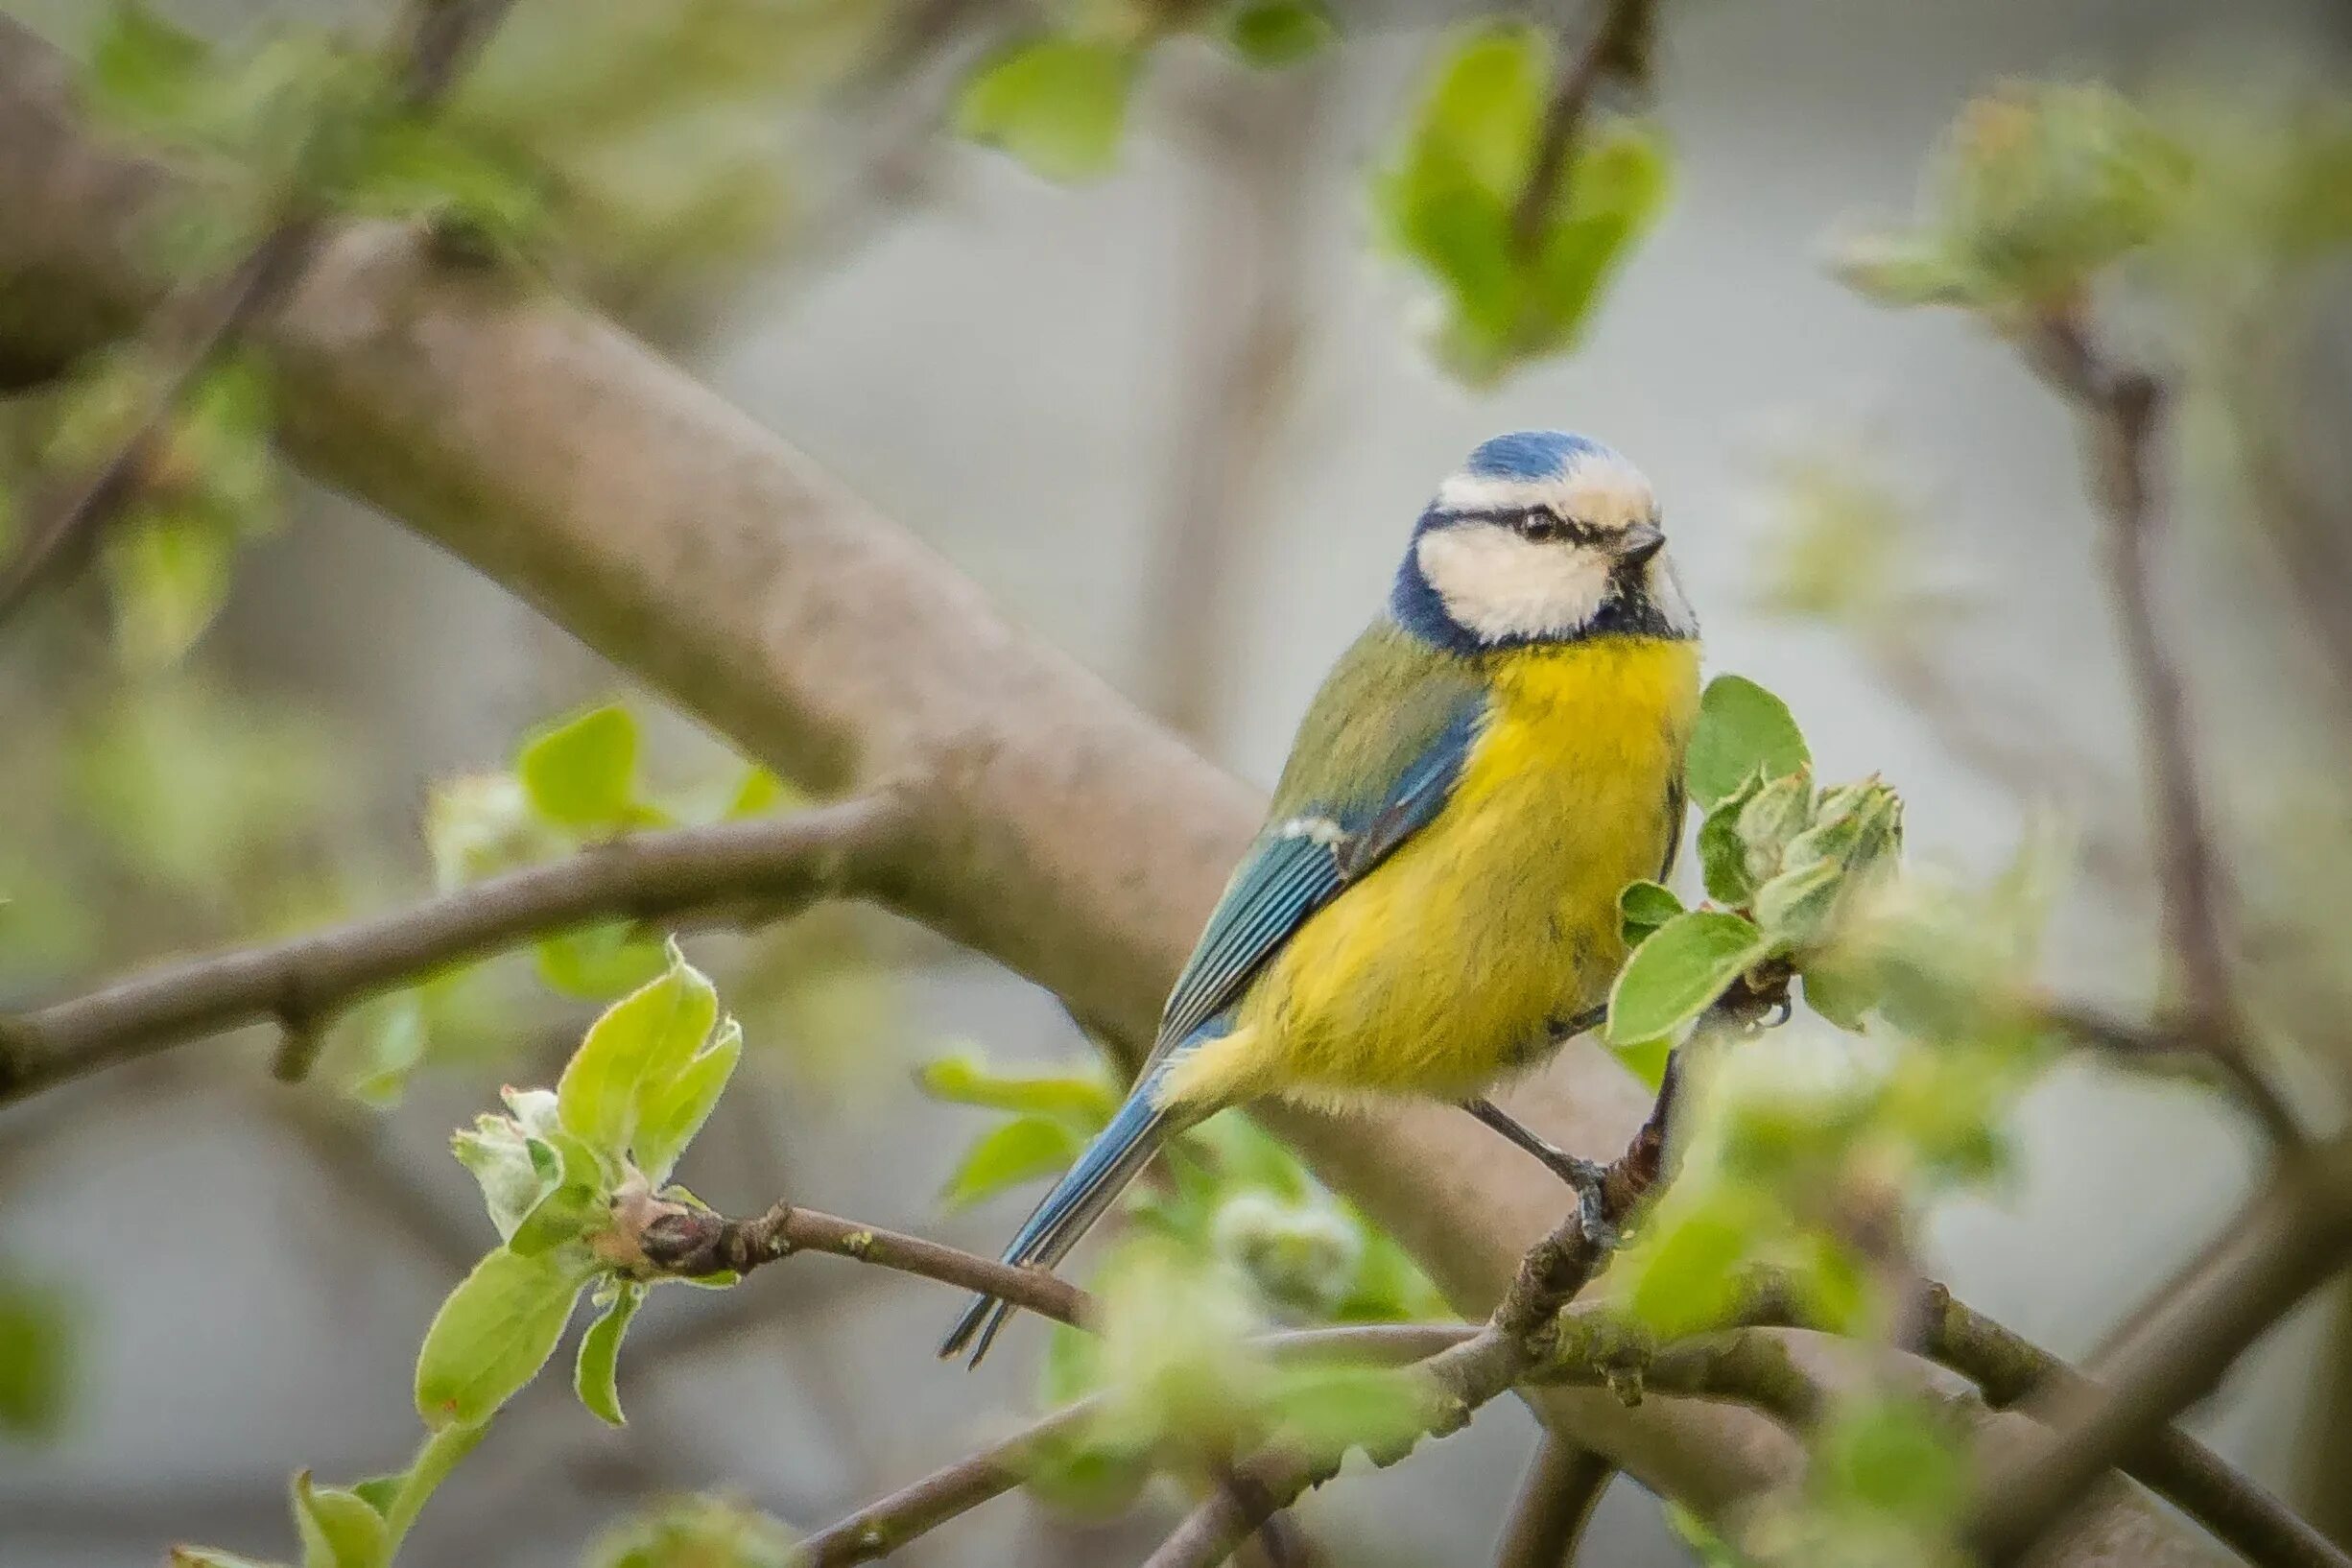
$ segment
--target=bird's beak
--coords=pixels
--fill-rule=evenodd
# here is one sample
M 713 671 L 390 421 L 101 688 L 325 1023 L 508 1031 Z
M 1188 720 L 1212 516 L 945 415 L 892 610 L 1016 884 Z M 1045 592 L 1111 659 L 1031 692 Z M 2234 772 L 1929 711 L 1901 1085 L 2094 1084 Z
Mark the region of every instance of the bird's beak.
M 1623 533 L 1617 544 L 1617 553 L 1623 562 L 1629 566 L 1638 567 L 1647 562 L 1664 547 L 1665 535 L 1657 526 L 1644 523 L 1631 526 Z

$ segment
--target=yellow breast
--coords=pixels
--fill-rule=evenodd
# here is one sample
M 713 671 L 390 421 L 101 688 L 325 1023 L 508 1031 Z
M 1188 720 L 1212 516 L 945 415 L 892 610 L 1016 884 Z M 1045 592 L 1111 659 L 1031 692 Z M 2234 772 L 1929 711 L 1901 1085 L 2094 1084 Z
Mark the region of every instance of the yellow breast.
M 1268 1092 L 1318 1102 L 1399 1092 L 1467 1098 L 1529 1057 L 1553 1024 L 1603 1000 L 1623 957 L 1616 898 L 1627 882 L 1656 875 L 1680 820 L 1669 816 L 1669 784 L 1677 777 L 1698 705 L 1698 647 L 1691 642 L 1611 638 L 1491 654 L 1492 708 L 1445 811 L 1378 867 L 1302 926 L 1243 1001 L 1232 1034 L 1201 1047 L 1183 1092 L 1236 1099 Z

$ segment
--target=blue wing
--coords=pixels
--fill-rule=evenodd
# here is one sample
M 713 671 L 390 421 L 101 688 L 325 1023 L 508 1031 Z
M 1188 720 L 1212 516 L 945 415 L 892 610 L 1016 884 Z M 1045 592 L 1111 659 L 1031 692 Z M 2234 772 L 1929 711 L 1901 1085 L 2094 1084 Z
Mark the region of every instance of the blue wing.
M 1169 998 L 1153 1053 L 1154 1062 L 1231 1005 L 1254 976 L 1298 927 L 1439 814 L 1450 796 L 1486 709 L 1483 690 L 1448 682 L 1437 701 L 1413 703 L 1419 712 L 1346 707 L 1359 739 L 1373 738 L 1389 755 L 1369 781 L 1361 774 L 1325 781 L 1327 789 L 1287 778 L 1271 819 L 1233 875 Z M 1341 746 L 1341 756 L 1365 749 Z

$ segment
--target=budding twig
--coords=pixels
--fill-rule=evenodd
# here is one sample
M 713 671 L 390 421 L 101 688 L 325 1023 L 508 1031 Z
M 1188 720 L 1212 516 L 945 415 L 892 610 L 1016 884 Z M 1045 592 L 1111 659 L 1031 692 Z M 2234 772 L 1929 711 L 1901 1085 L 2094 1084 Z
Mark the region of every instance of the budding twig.
M 1086 1292 L 1046 1271 L 1006 1264 L 928 1240 L 779 1202 L 759 1216 L 737 1221 L 689 1204 L 641 1195 L 634 1200 L 625 1199 L 616 1210 L 622 1250 L 650 1272 L 692 1278 L 729 1271 L 740 1274 L 801 1251 L 820 1251 L 990 1295 L 1066 1324 L 1085 1327 L 1094 1312 Z
M 2157 868 L 2165 942 L 2181 984 L 2183 1009 L 2198 1033 L 2211 1038 L 2214 1057 L 2238 1079 L 2249 1104 L 2283 1144 L 2302 1142 L 2300 1125 L 2282 1096 L 2252 1062 L 2234 991 L 2224 918 L 2225 888 L 2198 779 L 2185 681 L 2158 616 L 2153 544 L 2161 521 L 2152 474 L 2165 389 L 2150 371 L 2114 363 L 2094 342 L 2077 315 L 2054 311 L 2037 320 L 2022 340 L 2029 364 L 2085 417 L 2086 460 L 2092 495 L 2104 524 L 2102 536 L 2124 656 L 2142 729 L 2142 752 L 2150 782 L 2150 831 Z

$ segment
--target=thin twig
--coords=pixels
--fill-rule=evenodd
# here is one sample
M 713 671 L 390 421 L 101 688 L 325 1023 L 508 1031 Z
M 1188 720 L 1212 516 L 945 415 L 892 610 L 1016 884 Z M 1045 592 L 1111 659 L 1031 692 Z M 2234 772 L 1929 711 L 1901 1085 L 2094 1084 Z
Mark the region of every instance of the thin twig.
M 2123 1466 L 2126 1473 L 2179 1508 L 2248 1561 L 2266 1568 L 2352 1568 L 2352 1557 L 2254 1481 L 2232 1470 L 2219 1456 L 2178 1428 L 2168 1426 L 2151 1437 Z M 2009 1409 L 2045 1390 L 2068 1390 L 2084 1398 L 2096 1393 L 2089 1381 L 2062 1361 L 1959 1301 L 1940 1284 L 1930 1285 L 1918 1347 L 1927 1357 L 1970 1378 L 1994 1409 Z
M 1495 1556 L 1496 1568 L 1571 1568 L 1588 1525 L 1617 1468 L 1604 1457 L 1557 1433 L 1546 1433 L 1541 1438 L 1509 1516 Z
M 884 846 L 897 817 L 891 796 L 876 795 L 787 817 L 637 835 L 597 845 L 561 860 L 493 877 L 409 908 L 265 946 L 231 950 L 131 975 L 94 991 L 0 1020 L 0 1105 L 20 1100 L 48 1085 L 194 1038 L 273 1019 L 294 1028 L 319 1029 L 344 1009 L 452 965 L 492 954 L 517 942 L 616 917 L 651 922 L 700 909 L 724 907 L 742 918 L 781 918 L 820 897 L 857 892 L 868 853 Z
M 2144 1024 L 2085 1004 L 2047 997 L 2028 998 L 2023 1005 L 2031 1020 L 2081 1045 L 2096 1049 L 2122 1065 L 2197 1079 L 2235 1098 L 2283 1143 L 2293 1148 L 2304 1141 L 2299 1122 L 2279 1088 L 2245 1057 L 2242 1038 L 2196 1017 L 2178 1017 Z
M 1531 259 L 1543 237 L 1547 219 L 1556 206 L 1576 146 L 1594 101 L 1604 84 L 1615 79 L 1639 85 L 1647 78 L 1655 0 L 1599 0 L 1601 14 L 1584 45 L 1568 53 L 1545 108 L 1532 159 L 1512 212 L 1511 241 L 1520 259 Z
M 152 479 L 178 411 L 195 386 L 256 321 L 276 308 L 308 267 L 328 232 L 326 216 L 298 174 L 271 227 L 216 287 L 168 303 L 158 312 L 157 352 L 167 365 L 127 438 L 79 484 L 70 485 L 28 530 L 24 542 L 0 571 L 0 623 L 5 623 L 51 575 L 77 560 L 110 516 L 132 501 Z M 513 0 L 414 0 L 400 28 L 400 100 L 410 112 L 423 111 L 443 97 L 502 20 Z M 310 128 L 295 162 L 298 171 L 313 162 L 327 129 L 323 121 Z
M 651 1271 L 691 1278 L 728 1271 L 740 1274 L 800 1251 L 820 1251 L 992 1295 L 1063 1323 L 1083 1327 L 1094 1317 L 1091 1300 L 1083 1290 L 1045 1271 L 1012 1266 L 938 1243 L 781 1202 L 750 1220 L 730 1219 L 687 1204 L 648 1197 L 621 1209 L 624 1247 L 633 1247 Z
M 2200 787 L 2184 678 L 2158 617 L 2153 548 L 2160 522 L 2151 471 L 2165 389 L 2149 371 L 2110 362 L 2073 314 L 2055 312 L 2041 317 L 2023 340 L 2027 357 L 2039 375 L 2077 407 L 2087 422 L 2089 485 L 2103 524 L 2102 538 L 2126 670 L 2142 729 L 2142 756 L 2150 780 L 2150 831 L 2157 870 L 2165 942 L 2182 987 L 2184 1010 L 2216 1043 L 2215 1056 L 2245 1083 L 2249 1102 L 2276 1136 L 2290 1144 L 2301 1141 L 2300 1122 L 2250 1059 L 2234 991 L 2223 907 L 2226 894 Z
M 1969 1531 L 1970 1542 L 1986 1559 L 1998 1563 L 2017 1558 L 2110 1467 L 2132 1462 L 2176 1415 L 2208 1393 L 2242 1352 L 2298 1302 L 2352 1261 L 2352 1140 L 2297 1154 L 2229 1225 L 2226 1242 L 2164 1290 L 2131 1334 L 2092 1367 L 2091 1379 L 2069 1379 L 2036 1390 L 2022 1407 L 2043 1424 L 1987 1460 Z

